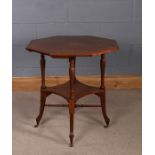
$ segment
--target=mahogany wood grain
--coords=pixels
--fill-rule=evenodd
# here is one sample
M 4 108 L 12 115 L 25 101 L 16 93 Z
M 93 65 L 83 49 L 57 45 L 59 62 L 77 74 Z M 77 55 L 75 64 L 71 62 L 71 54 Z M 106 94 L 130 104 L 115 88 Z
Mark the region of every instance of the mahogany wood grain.
M 70 140 L 70 146 L 73 147 L 74 129 L 74 113 L 76 107 L 101 107 L 103 116 L 106 123 L 105 127 L 108 127 L 110 120 L 107 115 L 106 111 L 105 92 L 104 76 L 105 72 L 105 54 L 111 52 L 115 51 L 119 49 L 117 44 L 115 40 L 98 37 L 90 36 L 55 36 L 53 37 L 45 38 L 34 40 L 32 40 L 26 48 L 27 50 L 36 52 L 41 54 L 41 59 L 40 63 L 41 71 L 41 77 L 40 100 L 40 111 L 38 116 L 36 119 L 37 123 L 35 127 L 38 126 L 43 115 L 45 105 L 46 106 L 69 107 L 70 121 L 70 132 L 69 136 Z M 95 56 L 100 54 L 101 58 L 100 62 L 101 74 L 101 84 L 99 88 L 97 87 L 89 86 L 78 81 L 75 75 L 75 63 L 76 57 Z M 46 86 L 45 81 L 45 55 L 47 55 L 56 58 L 69 58 L 69 82 L 56 86 L 52 87 Z M 80 98 L 89 94 L 93 94 L 97 95 L 100 99 L 102 105 L 77 105 L 76 102 Z M 68 101 L 68 105 L 54 105 L 56 104 L 50 105 L 46 104 L 46 97 L 51 94 L 55 94 L 59 95 L 63 97 Z
M 76 82 L 74 84 L 74 92 L 75 96 L 74 97 L 74 101 L 77 102 L 77 100 L 87 95 L 93 94 L 95 93 L 102 92 L 102 90 L 101 89 L 97 87 L 89 86 L 80 82 L 77 79 Z M 59 95 L 63 97 L 69 102 L 70 98 L 70 83 L 69 81 L 65 83 L 57 86 L 49 87 L 48 87 L 42 91 L 44 91 L 50 93 Z
M 104 38 L 92 36 L 53 36 L 55 37 L 44 38 L 33 40 L 32 40 L 26 48 L 28 50 L 34 52 L 36 52 L 53 57 L 62 58 L 74 57 L 94 56 L 95 56 L 108 53 L 119 50 L 119 48 L 115 40 Z

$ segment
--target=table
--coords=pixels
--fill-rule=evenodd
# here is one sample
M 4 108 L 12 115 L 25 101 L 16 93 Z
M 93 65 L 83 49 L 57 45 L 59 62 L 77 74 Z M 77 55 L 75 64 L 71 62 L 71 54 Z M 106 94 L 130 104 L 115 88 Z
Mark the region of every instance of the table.
M 38 116 L 36 119 L 36 123 L 35 127 L 39 127 L 38 126 L 43 115 L 44 109 L 45 106 L 64 107 L 69 107 L 70 121 L 70 135 L 69 133 L 70 141 L 70 146 L 73 146 L 74 130 L 73 132 L 74 126 L 74 114 L 75 108 L 80 107 L 101 107 L 104 120 L 106 124 L 105 127 L 108 127 L 110 120 L 107 115 L 106 111 L 105 92 L 104 78 L 105 70 L 105 54 L 108 53 L 119 50 L 119 48 L 115 40 L 98 37 L 92 36 L 53 36 L 53 37 L 37 39 L 30 42 L 26 48 L 29 52 L 38 52 L 41 56 L 40 64 L 41 72 L 41 77 L 40 100 L 40 111 Z M 90 56 L 101 56 L 100 62 L 101 74 L 101 83 L 99 88 L 95 87 L 89 86 L 78 81 L 75 75 L 75 65 L 76 57 L 87 57 Z M 45 81 L 45 55 L 54 58 L 69 58 L 69 81 L 63 84 L 56 86 L 50 87 L 46 86 Z M 102 105 L 80 105 L 76 104 L 76 101 L 85 96 L 91 94 L 96 94 L 100 99 Z M 65 98 L 68 102 L 68 104 L 62 104 L 60 105 L 54 104 L 46 105 L 46 98 L 51 94 L 56 94 L 61 96 Z

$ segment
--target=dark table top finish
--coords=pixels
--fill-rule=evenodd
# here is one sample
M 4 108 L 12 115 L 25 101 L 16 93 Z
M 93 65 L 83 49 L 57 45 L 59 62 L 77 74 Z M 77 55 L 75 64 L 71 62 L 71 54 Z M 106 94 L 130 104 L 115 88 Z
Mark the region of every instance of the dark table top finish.
M 115 51 L 117 51 L 119 48 L 115 40 L 98 37 L 92 36 L 53 36 L 53 37 L 37 39 L 30 42 L 26 48 L 27 50 L 35 52 L 53 57 L 62 58 L 74 57 L 79 56 L 79 57 L 92 56 L 96 56 L 104 54 Z

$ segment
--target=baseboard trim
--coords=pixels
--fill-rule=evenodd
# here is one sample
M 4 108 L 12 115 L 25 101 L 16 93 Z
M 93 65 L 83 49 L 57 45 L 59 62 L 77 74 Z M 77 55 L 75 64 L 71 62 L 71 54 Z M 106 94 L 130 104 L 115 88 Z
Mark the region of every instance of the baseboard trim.
M 142 77 L 140 76 L 124 76 L 119 75 L 115 76 L 106 76 L 105 79 L 105 85 L 107 89 L 141 89 L 142 87 Z M 13 91 L 38 91 L 40 88 L 40 84 L 41 80 L 40 77 L 14 77 L 12 78 L 13 86 Z M 77 79 L 80 81 L 89 85 L 95 86 L 99 86 L 100 84 L 100 76 L 77 76 Z M 50 77 L 46 77 L 46 85 L 51 86 L 58 85 L 64 83 L 68 80 L 68 77 L 66 76 L 48 76 Z

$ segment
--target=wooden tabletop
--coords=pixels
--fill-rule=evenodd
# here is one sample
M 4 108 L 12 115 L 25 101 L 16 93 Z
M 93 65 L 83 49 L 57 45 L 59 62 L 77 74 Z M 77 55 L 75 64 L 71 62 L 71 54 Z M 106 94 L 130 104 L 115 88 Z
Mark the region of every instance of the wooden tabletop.
M 87 56 L 94 56 L 104 54 L 115 51 L 119 50 L 119 48 L 115 40 L 104 38 L 92 36 L 53 36 L 53 37 L 37 39 L 30 42 L 26 48 L 29 51 L 35 52 L 53 57 L 61 57 L 59 58 L 82 56 L 80 57 Z

